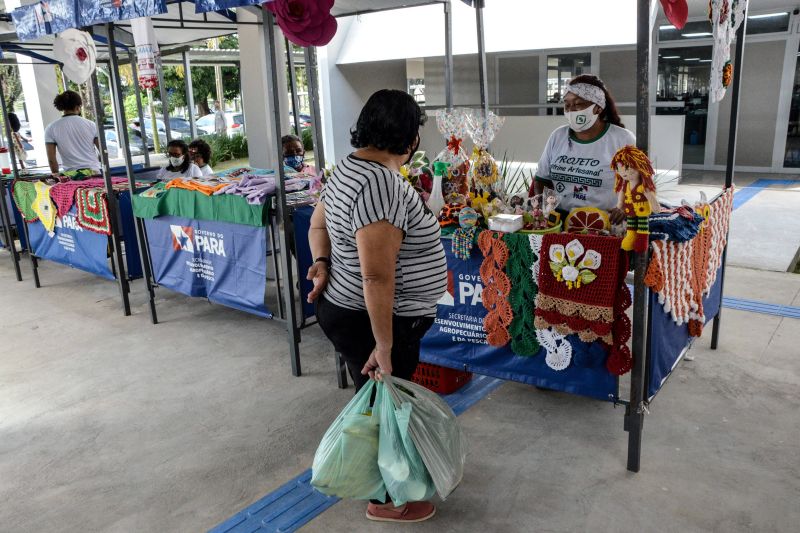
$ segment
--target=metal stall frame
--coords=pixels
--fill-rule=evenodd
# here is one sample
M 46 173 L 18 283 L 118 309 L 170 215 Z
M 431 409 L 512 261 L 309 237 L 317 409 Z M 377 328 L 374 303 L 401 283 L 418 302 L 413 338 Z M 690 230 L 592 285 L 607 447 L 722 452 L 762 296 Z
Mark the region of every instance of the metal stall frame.
M 105 183 L 109 218 L 112 232 L 108 239 L 111 255 L 112 269 L 119 287 L 123 313 L 126 317 L 131 314 L 129 297 L 130 291 L 129 280 L 126 271 L 126 265 L 121 242 L 121 221 L 117 196 L 113 189 L 106 142 L 103 132 L 104 114 L 99 92 L 99 85 L 97 79 L 97 69 L 87 82 L 91 90 L 96 123 L 98 130 L 98 140 L 100 155 L 99 163 Z M 41 288 L 38 264 L 39 259 L 33 251 L 25 221 L 22 223 L 27 243 L 26 250 L 30 258 L 35 288 Z M 59 65 L 57 61 L 35 52 L 26 50 L 24 46 L 3 44 L 2 48 L 21 54 L 28 55 L 44 62 Z M 108 47 L 109 52 L 117 46 L 124 46 L 123 44 L 97 36 L 91 28 L 89 32 L 95 41 Z M 12 172 L 15 180 L 20 178 L 15 154 L 11 154 Z M 7 116 L 6 96 L 0 86 L 0 99 L 3 115 Z M 10 127 L 6 122 L 6 135 L 8 142 L 12 142 Z M 18 264 L 18 257 L 15 255 L 15 264 Z M 2 204 L 3 212 L 5 212 L 5 203 Z M 108 74 L 112 78 L 117 73 Z M 121 130 L 125 134 L 127 138 L 127 130 Z M 130 157 L 126 149 L 126 157 Z M 5 199 L 5 191 L 1 194 Z

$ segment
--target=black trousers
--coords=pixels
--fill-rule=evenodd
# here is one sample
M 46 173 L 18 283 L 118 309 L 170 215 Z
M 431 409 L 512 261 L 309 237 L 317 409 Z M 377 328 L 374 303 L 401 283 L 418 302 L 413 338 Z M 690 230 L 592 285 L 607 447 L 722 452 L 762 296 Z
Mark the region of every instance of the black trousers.
M 367 311 L 356 311 L 340 307 L 326 300 L 324 296 L 320 296 L 317 306 L 317 317 L 320 327 L 331 342 L 346 364 L 357 391 L 369 381 L 369 376 L 360 373 L 366 363 L 376 344 L 372 331 L 370 319 Z M 434 318 L 426 317 L 403 317 L 393 316 L 392 375 L 410 381 L 419 362 L 420 341 L 434 322 Z

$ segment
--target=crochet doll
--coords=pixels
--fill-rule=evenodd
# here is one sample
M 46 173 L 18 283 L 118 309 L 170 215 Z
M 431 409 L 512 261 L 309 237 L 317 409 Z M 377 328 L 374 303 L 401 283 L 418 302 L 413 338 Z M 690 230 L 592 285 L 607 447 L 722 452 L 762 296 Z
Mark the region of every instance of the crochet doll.
M 634 146 L 628 145 L 617 151 L 611 161 L 611 168 L 616 174 L 615 190 L 618 194 L 618 208 L 625 212 L 627 219 L 627 225 L 626 234 L 621 245 L 623 250 L 641 253 L 646 251 L 649 244 L 649 214 L 660 212 L 660 208 L 656 196 L 656 188 L 652 178 L 654 174 L 652 164 L 645 153 Z

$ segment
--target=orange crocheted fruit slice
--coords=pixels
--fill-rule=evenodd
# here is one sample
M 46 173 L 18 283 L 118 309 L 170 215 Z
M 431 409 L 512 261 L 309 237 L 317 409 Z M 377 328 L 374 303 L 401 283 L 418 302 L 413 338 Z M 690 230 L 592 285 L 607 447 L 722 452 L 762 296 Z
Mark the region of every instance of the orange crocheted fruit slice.
M 597 233 L 610 228 L 610 222 L 609 217 L 606 211 L 592 207 L 572 208 L 566 220 L 566 231 L 574 233 Z

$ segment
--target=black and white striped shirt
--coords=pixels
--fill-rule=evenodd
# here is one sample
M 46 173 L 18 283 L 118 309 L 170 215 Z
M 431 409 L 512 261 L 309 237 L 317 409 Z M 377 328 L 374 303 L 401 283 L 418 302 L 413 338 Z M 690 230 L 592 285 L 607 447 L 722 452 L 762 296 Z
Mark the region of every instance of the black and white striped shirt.
M 356 231 L 370 224 L 385 220 L 404 232 L 395 272 L 395 291 L 394 314 L 403 317 L 436 316 L 437 302 L 447 289 L 447 265 L 441 241 L 440 227 L 435 216 L 427 209 L 419 195 L 402 176 L 378 163 L 365 160 L 350 155 L 339 163 L 327 183 L 322 198 L 325 204 L 326 224 L 330 238 L 332 269 L 325 295 L 331 303 L 349 309 L 366 310 L 363 287 L 363 282 L 355 236 Z

